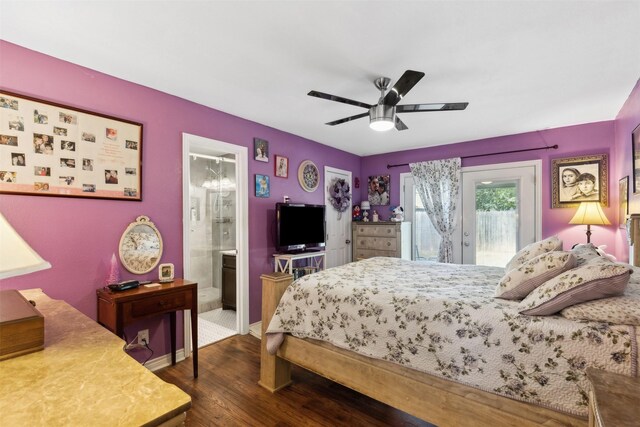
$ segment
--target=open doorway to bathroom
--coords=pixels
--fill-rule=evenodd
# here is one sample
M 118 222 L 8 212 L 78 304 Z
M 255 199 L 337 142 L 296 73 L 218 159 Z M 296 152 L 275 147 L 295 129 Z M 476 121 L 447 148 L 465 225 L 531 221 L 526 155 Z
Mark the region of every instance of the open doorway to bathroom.
M 246 227 L 242 224 L 246 222 L 246 148 L 208 139 L 184 134 L 183 165 L 185 169 L 183 175 L 184 268 L 185 278 L 198 283 L 198 347 L 203 347 L 239 333 L 246 333 L 248 326 L 248 299 L 246 281 Z

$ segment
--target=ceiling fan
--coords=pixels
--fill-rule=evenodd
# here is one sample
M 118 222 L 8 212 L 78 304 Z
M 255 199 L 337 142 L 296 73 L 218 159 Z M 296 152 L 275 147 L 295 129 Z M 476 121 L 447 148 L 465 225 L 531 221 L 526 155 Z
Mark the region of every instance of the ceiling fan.
M 401 100 L 424 76 L 423 72 L 407 70 L 387 93 L 391 80 L 386 77 L 380 77 L 373 82 L 380 91 L 381 95 L 378 103 L 372 105 L 338 96 L 312 90 L 307 95 L 366 108 L 368 112 L 359 114 L 330 122 L 325 124 L 332 126 L 358 119 L 368 115 L 370 119 L 370 128 L 379 131 L 387 131 L 394 127 L 400 131 L 409 129 L 396 114 L 397 113 L 444 111 L 455 110 L 463 110 L 468 106 L 468 102 L 450 103 L 412 104 L 398 105 Z

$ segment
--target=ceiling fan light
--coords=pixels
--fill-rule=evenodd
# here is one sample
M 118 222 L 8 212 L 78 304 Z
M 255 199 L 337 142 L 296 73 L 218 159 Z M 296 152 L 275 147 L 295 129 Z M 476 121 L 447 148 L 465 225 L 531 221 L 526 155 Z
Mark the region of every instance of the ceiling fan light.
M 369 112 L 370 118 L 370 128 L 376 131 L 387 131 L 391 129 L 395 126 L 395 108 L 392 106 L 388 106 L 383 104 L 379 104 L 372 107 Z

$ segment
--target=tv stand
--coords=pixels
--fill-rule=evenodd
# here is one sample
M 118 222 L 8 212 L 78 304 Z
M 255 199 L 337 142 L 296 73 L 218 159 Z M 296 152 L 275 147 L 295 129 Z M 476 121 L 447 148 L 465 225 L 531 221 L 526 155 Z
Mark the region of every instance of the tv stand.
M 274 272 L 284 272 L 289 274 L 293 274 L 293 262 L 296 260 L 305 259 L 309 259 L 310 266 L 320 270 L 324 270 L 326 252 L 319 250 L 308 250 L 308 251 L 296 253 L 274 254 L 275 261 Z

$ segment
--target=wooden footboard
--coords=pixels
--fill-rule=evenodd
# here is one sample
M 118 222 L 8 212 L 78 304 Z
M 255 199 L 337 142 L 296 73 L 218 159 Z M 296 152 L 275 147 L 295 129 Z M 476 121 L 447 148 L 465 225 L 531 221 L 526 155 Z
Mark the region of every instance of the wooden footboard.
M 389 362 L 373 359 L 314 340 L 301 339 L 287 335 L 276 356 L 267 354 L 265 332 L 280 298 L 292 280 L 292 276 L 281 273 L 262 274 L 262 328 L 260 385 L 270 390 L 275 391 L 290 384 L 290 362 L 426 421 L 442 426 L 453 425 L 469 425 L 514 426 L 587 426 L 587 420 L 558 412 L 553 410 L 514 400 L 442 379 Z

